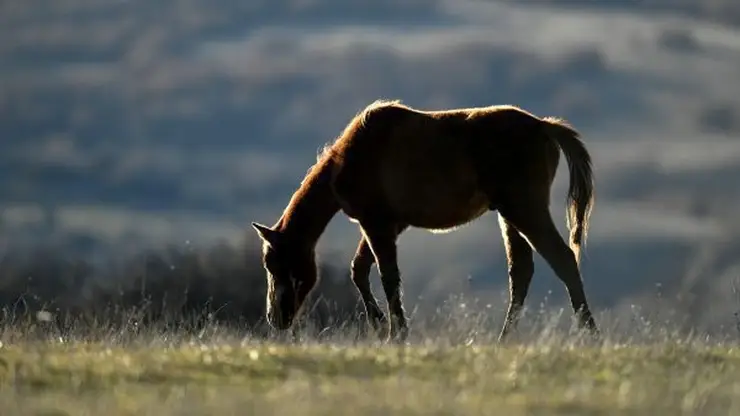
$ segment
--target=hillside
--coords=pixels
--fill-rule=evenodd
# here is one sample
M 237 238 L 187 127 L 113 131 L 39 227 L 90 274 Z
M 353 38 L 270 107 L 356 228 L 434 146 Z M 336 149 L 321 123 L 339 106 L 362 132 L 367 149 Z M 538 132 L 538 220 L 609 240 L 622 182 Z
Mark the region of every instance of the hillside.
M 563 116 L 583 132 L 596 166 L 598 199 L 584 265 L 584 280 L 596 306 L 628 311 L 634 301 L 650 304 L 656 285 L 703 326 L 735 325 L 732 313 L 738 308 L 731 282 L 738 278 L 740 178 L 740 11 L 733 2 L 612 1 L 609 8 L 589 6 L 590 2 L 536 1 L 525 6 L 493 1 L 377 1 L 370 4 L 324 0 L 285 3 L 188 0 L 108 2 L 93 0 L 29 0 L 0 5 L 0 245 L 15 251 L 43 243 L 62 246 L 79 256 L 110 256 L 173 243 L 207 246 L 221 240 L 242 241 L 249 221 L 273 222 L 322 145 L 334 138 L 354 113 L 376 98 L 395 98 L 424 109 L 514 102 L 538 114 Z M 452 291 L 497 292 L 507 282 L 496 217 L 491 214 L 475 224 L 443 237 L 412 229 L 401 238 L 401 258 L 410 303 L 421 294 L 430 305 Z M 322 254 L 348 265 L 358 232 L 339 216 L 321 241 Z M 539 260 L 532 296 L 537 300 L 552 289 L 556 301 L 564 300 L 564 290 Z M 554 216 L 562 220 L 567 171 L 562 168 L 553 195 Z

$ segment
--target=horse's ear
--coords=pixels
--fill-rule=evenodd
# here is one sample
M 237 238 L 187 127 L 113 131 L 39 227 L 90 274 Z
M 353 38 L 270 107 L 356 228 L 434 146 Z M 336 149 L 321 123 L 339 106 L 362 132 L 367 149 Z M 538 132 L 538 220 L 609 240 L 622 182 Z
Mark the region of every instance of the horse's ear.
M 250 223 L 262 240 L 266 242 L 271 245 L 275 245 L 279 236 L 278 232 L 272 229 L 267 226 L 254 222 Z

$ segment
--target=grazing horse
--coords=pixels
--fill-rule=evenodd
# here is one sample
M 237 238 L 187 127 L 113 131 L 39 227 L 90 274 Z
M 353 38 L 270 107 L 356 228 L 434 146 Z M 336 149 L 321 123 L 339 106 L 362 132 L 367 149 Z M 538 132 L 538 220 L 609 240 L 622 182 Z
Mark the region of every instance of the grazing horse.
M 351 264 L 351 277 L 362 298 L 369 323 L 377 332 L 388 325 L 388 341 L 404 341 L 409 331 L 402 299 L 402 285 L 397 256 L 396 238 L 410 226 L 441 232 L 452 230 L 478 218 L 488 211 L 497 211 L 506 251 L 509 281 L 509 305 L 499 340 L 503 340 L 516 325 L 534 272 L 533 249 L 545 259 L 565 286 L 580 328 L 587 328 L 596 337 L 599 333 L 586 299 L 579 269 L 580 246 L 585 239 L 594 196 L 591 159 L 578 133 L 563 120 L 552 117 L 540 118 L 517 107 L 506 105 L 433 111 L 421 111 L 395 101 L 378 100 L 357 113 L 332 145 L 327 146 L 309 171 L 278 220 L 272 227 L 251 222 L 263 242 L 263 264 L 267 273 L 266 318 L 273 329 L 290 329 L 305 300 L 317 282 L 315 246 L 329 222 L 340 210 L 359 226 L 362 236 Z M 570 175 L 567 220 L 570 231 L 570 248 L 559 234 L 549 211 L 550 193 L 561 151 L 566 155 Z M 374 262 L 378 268 L 391 319 L 389 323 L 371 291 L 369 273 Z

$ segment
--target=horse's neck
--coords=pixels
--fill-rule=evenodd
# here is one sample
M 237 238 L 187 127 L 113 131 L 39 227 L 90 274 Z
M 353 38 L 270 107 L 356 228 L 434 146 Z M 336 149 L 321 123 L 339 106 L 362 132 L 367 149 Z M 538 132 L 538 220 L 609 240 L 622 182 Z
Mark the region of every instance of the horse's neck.
M 278 230 L 289 236 L 294 240 L 313 248 L 330 221 L 340 208 L 333 193 L 331 185 L 332 169 L 332 162 L 328 159 L 316 164 L 307 175 L 300 187 L 294 194 L 277 224 Z

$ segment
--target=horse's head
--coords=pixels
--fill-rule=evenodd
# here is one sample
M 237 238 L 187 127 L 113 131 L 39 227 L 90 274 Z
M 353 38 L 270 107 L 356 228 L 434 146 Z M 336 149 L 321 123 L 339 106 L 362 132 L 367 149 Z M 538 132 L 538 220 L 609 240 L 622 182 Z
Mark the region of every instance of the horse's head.
M 266 317 L 269 324 L 274 328 L 282 330 L 290 328 L 298 315 L 306 299 L 317 282 L 317 272 L 313 248 L 308 248 L 293 242 L 280 231 L 257 223 L 251 223 L 263 242 L 263 265 L 267 273 Z

